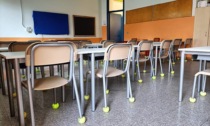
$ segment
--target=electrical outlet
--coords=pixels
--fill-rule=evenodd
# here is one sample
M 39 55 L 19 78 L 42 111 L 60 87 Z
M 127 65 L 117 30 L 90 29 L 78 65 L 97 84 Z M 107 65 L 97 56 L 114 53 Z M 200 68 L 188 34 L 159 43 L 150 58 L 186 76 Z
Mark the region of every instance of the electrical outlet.
M 33 29 L 31 27 L 27 27 L 26 30 L 28 33 L 32 33 Z

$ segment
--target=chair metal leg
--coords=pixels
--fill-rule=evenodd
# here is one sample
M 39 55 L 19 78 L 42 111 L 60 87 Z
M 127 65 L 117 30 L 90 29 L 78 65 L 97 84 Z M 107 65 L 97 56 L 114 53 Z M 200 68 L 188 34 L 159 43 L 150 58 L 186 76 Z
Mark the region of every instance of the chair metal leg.
M 88 85 L 89 87 L 88 81 L 88 77 L 89 73 L 87 71 L 86 75 L 86 79 L 85 90 L 85 100 L 88 100 L 89 98 L 89 94 Z
M 103 79 L 103 88 L 104 100 L 104 107 L 107 107 L 107 103 L 106 94 L 106 84 L 105 80 L 106 80 L 104 76 Z
M 204 76 L 203 84 L 202 89 L 203 92 L 205 92 L 206 82 L 206 76 Z
M 14 98 L 13 100 L 13 86 L 11 78 L 11 76 L 10 76 L 12 71 L 11 70 L 10 66 L 9 65 L 9 61 L 7 60 L 5 60 L 6 69 L 7 73 L 6 71 L 7 76 L 6 74 L 7 82 L 8 92 L 9 100 L 10 114 L 11 117 L 14 117 L 15 115 Z
M 75 76 L 73 74 L 73 87 L 75 92 L 77 104 L 79 112 L 79 116 L 82 117 L 81 107 L 80 102 L 78 91 L 76 83 Z
M 65 90 L 65 86 L 62 86 L 62 101 L 65 102 L 66 101 Z M 64 76 L 64 65 L 62 64 L 63 65 L 59 65 L 61 74 L 61 78 L 62 76 L 64 78 L 65 74 Z
M 21 72 L 23 76 L 25 74 L 24 69 L 21 69 L 22 72 Z
M 171 55 L 172 59 L 172 62 L 175 62 L 175 52 L 172 51 Z
M 168 73 L 170 73 L 171 69 L 170 65 L 172 64 L 170 59 L 169 58 L 169 62 L 168 66 L 169 64 L 168 69 Z
M 198 78 L 198 89 L 197 89 L 199 93 L 200 91 L 200 86 L 201 88 L 200 84 L 202 83 L 201 76 L 201 74 Z M 199 71 L 202 71 L 203 62 L 204 61 L 200 60 L 199 65 Z
M 146 66 L 148 65 L 146 65 L 147 63 L 145 60 L 144 65 L 144 72 L 146 70 Z
M 65 102 L 66 101 L 65 90 L 65 86 L 63 86 L 61 87 L 62 91 L 62 101 Z
M 40 67 L 42 79 L 43 78 L 45 77 L 44 69 L 44 66 L 43 66 L 41 67 Z
M 54 76 L 54 66 L 49 66 L 50 70 L 50 76 Z
M 141 84 L 142 81 L 140 73 L 140 66 L 138 65 L 140 65 L 138 61 L 137 64 L 137 68 L 138 76 L 138 80 Z
M 55 105 L 57 102 L 56 97 L 57 97 L 56 93 L 56 89 L 54 87 L 53 91 L 54 95 L 54 101 Z
M 130 75 L 129 76 L 127 72 L 126 81 L 126 92 L 127 96 L 125 97 L 129 98 L 129 81 L 128 83 L 129 80 L 128 79 Z
M 75 90 L 73 86 L 73 80 L 71 81 L 72 87 L 72 99 L 75 100 L 76 99 L 75 94 Z
M 62 70 L 61 65 L 57 65 L 57 72 L 59 77 L 59 73 L 61 75 L 62 74 Z
M 31 82 L 29 76 L 30 78 L 29 74 L 29 70 L 30 72 L 29 66 L 27 69 L 27 74 L 28 80 L 27 78 L 28 88 L 29 99 L 30 107 L 31 118 L 31 122 L 32 124 L 30 125 L 35 126 L 35 120 L 34 111 L 33 100 L 33 96 Z
M 168 70 L 169 74 L 171 72 L 173 75 L 174 73 L 172 62 L 171 55 L 169 52 L 169 70 L 168 68 L 169 72 Z
M 153 65 L 153 61 L 151 57 L 150 59 L 151 69 L 150 70 L 150 74 L 152 77 L 156 75 L 154 75 Z
M 159 59 L 161 71 L 161 74 L 165 74 L 163 72 L 162 66 L 162 62 L 160 56 Z
M 67 68 L 68 66 L 68 70 L 67 73 L 69 77 L 70 74 L 70 70 L 69 72 L 70 67 L 69 63 L 68 65 Z
M 196 97 L 195 96 L 195 91 L 197 80 L 197 76 L 195 76 L 194 79 L 193 90 L 192 94 L 192 98 Z M 200 75 L 199 74 L 199 76 L 200 76 Z
M 108 85 L 108 78 L 106 76 L 106 94 L 110 93 L 109 92 Z
M 37 79 L 36 72 L 36 70 L 34 70 L 34 79 Z
M 133 97 L 132 92 L 131 84 L 129 71 L 128 69 L 127 74 L 127 79 L 128 87 L 127 87 L 129 91 L 129 98 L 132 98 Z
M 169 56 L 170 66 L 170 70 L 173 71 L 174 71 L 173 68 L 171 56 Z
M 6 95 L 6 92 L 4 80 L 4 70 L 5 72 L 3 64 L 3 60 L 0 56 L 0 77 L 1 75 L 0 79 L 1 78 L 0 82 L 1 84 L 0 85 L 2 89 L 2 94 L 5 95 Z

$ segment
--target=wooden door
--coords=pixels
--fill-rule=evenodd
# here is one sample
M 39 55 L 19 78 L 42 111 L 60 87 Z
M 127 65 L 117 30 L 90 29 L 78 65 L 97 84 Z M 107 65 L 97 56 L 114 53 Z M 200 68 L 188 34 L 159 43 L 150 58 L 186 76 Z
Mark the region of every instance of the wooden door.
M 193 47 L 207 46 L 208 44 L 208 39 L 210 39 L 209 36 L 210 36 L 209 29 L 210 11 L 210 7 L 205 7 L 203 8 L 196 8 L 195 16 L 194 27 L 193 43 Z

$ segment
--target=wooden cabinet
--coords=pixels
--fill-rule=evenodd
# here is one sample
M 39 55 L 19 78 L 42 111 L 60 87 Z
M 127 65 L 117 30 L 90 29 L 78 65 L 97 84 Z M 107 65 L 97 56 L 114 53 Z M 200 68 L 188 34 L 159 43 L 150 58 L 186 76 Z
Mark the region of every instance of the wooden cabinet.
M 210 46 L 210 7 L 203 7 L 201 8 L 196 8 L 194 24 L 194 28 L 193 43 L 193 47 L 208 46 Z

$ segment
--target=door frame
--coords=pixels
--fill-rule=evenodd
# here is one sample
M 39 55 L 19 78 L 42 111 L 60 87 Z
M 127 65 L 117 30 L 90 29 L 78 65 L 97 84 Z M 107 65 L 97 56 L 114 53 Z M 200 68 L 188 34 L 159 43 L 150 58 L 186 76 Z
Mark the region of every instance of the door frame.
M 120 10 L 109 11 L 110 8 L 109 7 L 110 0 L 107 0 L 107 40 L 110 40 L 110 14 L 114 12 L 122 12 L 122 24 L 123 22 L 122 28 L 122 32 L 121 32 L 123 35 L 122 36 L 124 42 L 124 15 L 125 0 L 121 0 L 124 2 L 122 2 L 123 4 L 123 8 Z

